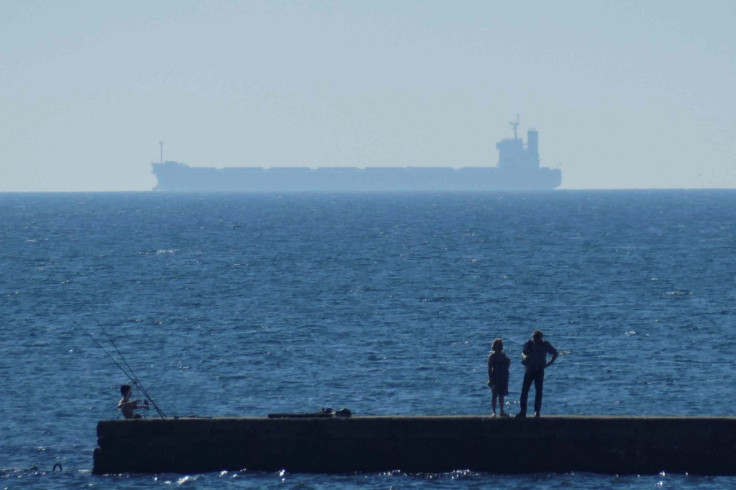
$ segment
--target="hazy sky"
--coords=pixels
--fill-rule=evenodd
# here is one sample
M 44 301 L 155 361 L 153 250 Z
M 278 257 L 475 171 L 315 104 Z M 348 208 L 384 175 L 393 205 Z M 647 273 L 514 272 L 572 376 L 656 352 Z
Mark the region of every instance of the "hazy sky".
M 496 1 L 200 1 L 0 0 L 0 191 L 88 191 L 151 190 L 155 184 L 150 163 L 159 160 L 159 141 L 165 141 L 164 158 L 194 165 L 241 166 L 476 166 L 497 164 L 496 142 L 512 134 L 509 123 L 519 113 L 523 135 L 530 126 L 539 130 L 542 164 L 563 169 L 563 188 L 671 188 L 736 187 L 736 0 Z

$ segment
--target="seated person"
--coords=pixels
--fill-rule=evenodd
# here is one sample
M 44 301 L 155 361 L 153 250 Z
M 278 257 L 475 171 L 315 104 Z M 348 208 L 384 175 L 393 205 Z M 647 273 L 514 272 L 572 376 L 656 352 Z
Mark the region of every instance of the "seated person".
M 141 418 L 140 414 L 134 412 L 135 410 L 142 409 L 147 409 L 149 408 L 147 400 L 140 406 L 138 400 L 130 400 L 132 393 L 131 385 L 121 385 L 120 390 L 123 397 L 119 402 L 117 407 L 122 413 L 125 419 Z

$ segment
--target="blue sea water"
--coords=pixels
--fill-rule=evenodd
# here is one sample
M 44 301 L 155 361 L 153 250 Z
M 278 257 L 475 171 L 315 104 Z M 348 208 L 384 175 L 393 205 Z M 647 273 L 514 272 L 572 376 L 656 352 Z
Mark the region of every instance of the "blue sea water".
M 732 488 L 736 478 L 677 475 L 624 475 L 566 474 L 498 475 L 465 471 L 437 474 L 314 475 L 244 471 L 197 475 L 90 475 L 97 420 L 117 418 L 118 385 L 128 380 L 89 335 L 109 346 L 108 335 L 167 415 L 237 416 L 348 407 L 358 415 L 490 413 L 485 363 L 493 338 L 502 336 L 512 361 L 508 411 L 516 412 L 522 373 L 519 352 L 533 330 L 540 327 L 562 355 L 546 373 L 544 414 L 733 415 L 736 340 L 733 331 L 736 290 L 736 191 L 558 191 L 549 193 L 197 195 L 142 193 L 56 194 L 0 194 L 0 390 L 2 394 L 0 487 L 95 488 L 171 487 L 204 488 L 593 488 Z

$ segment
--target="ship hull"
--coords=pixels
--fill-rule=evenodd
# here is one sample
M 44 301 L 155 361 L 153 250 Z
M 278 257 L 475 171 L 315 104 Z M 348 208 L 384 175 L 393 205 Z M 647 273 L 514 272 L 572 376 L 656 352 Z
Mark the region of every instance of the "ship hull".
M 467 167 L 461 168 L 439 167 L 324 167 L 318 168 L 296 167 L 277 167 L 273 168 L 245 167 L 216 168 L 212 167 L 193 167 L 175 162 L 153 163 L 153 172 L 157 178 L 157 184 L 154 190 L 162 192 L 397 192 L 430 191 L 439 192 L 537 190 L 551 190 L 561 185 L 561 173 L 559 169 L 539 168 L 525 170 L 505 169 L 494 167 Z

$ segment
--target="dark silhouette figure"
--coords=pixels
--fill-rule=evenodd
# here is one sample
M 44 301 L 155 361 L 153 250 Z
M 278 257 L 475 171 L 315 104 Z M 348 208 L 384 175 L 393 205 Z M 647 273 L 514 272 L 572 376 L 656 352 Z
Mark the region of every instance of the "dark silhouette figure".
M 492 408 L 492 416 L 496 417 L 496 404 L 498 399 L 500 403 L 500 416 L 505 417 L 509 416 L 504 412 L 504 397 L 508 395 L 509 370 L 510 360 L 503 350 L 503 342 L 501 338 L 496 338 L 492 345 L 492 351 L 488 358 L 488 384 L 492 390 L 492 396 L 491 400 Z
M 543 393 L 544 375 L 545 368 L 552 364 L 558 356 L 557 350 L 547 341 L 543 340 L 543 332 L 540 330 L 535 330 L 532 335 L 532 339 L 526 342 L 523 347 L 522 356 L 522 362 L 525 366 L 525 371 L 520 400 L 520 411 L 517 417 L 526 417 L 527 407 L 527 401 L 530 388 L 533 381 L 535 388 L 535 401 L 534 405 L 535 417 L 540 417 Z M 549 362 L 547 362 L 547 353 L 552 356 Z
M 138 400 L 129 400 L 132 395 L 132 390 L 130 385 L 121 385 L 120 390 L 122 398 L 119 402 L 117 407 L 122 413 L 125 419 L 141 418 L 141 414 L 135 413 L 135 410 L 142 409 L 149 409 L 147 399 L 141 406 Z

